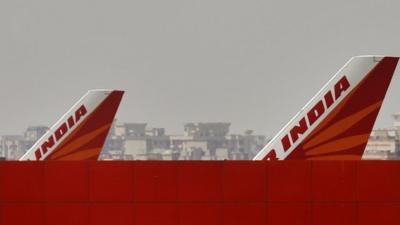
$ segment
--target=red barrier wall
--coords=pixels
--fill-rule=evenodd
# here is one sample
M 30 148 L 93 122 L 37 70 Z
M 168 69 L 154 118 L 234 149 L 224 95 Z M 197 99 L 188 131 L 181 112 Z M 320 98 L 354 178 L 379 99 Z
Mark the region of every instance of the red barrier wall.
M 400 162 L 388 161 L 294 161 L 268 162 L 238 161 L 132 161 L 130 162 L 0 162 L 0 225 L 62 225 L 66 224 L 143 225 L 300 225 L 400 225 Z

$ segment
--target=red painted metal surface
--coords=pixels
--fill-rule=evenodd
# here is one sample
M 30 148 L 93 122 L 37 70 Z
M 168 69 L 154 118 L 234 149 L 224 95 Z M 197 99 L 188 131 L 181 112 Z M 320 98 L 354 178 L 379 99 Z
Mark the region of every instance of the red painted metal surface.
M 292 161 L 270 162 L 235 161 L 200 161 L 190 162 L 154 161 L 120 162 L 0 162 L 0 225 L 65 225 L 69 224 L 142 225 L 321 225 L 400 225 L 400 162 L 388 161 Z

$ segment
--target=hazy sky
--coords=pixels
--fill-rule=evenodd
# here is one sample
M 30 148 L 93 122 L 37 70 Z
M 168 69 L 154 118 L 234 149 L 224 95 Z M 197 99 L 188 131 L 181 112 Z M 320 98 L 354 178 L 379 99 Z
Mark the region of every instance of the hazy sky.
M 333 74 L 353 55 L 372 54 L 400 55 L 400 5 L 398 1 L 331 1 L 201 0 L 197 1 L 179 0 L 74 1 L 2 0 L 0 4 L 0 99 L 1 105 L 0 134 L 18 134 L 23 132 L 28 125 L 51 125 L 82 95 L 89 89 L 102 88 L 113 88 L 127 90 L 117 116 L 120 121 L 147 122 L 153 127 L 166 127 L 169 133 L 180 133 L 184 122 L 199 121 L 223 121 L 232 122 L 232 132 L 239 132 L 250 128 L 261 134 L 273 135 L 312 97 Z M 377 127 L 391 126 L 391 114 L 400 110 L 400 70 L 396 73 L 379 117 Z

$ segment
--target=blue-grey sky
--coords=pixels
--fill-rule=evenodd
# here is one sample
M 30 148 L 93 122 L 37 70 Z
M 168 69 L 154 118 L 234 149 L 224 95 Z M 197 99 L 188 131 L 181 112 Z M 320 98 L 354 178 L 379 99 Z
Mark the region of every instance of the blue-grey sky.
M 117 116 L 120 121 L 145 122 L 154 127 L 166 127 L 170 133 L 181 133 L 183 122 L 198 121 L 232 121 L 232 132 L 241 132 L 249 127 L 259 133 L 272 136 L 312 97 L 333 74 L 353 55 L 372 54 L 400 55 L 399 2 L 395 1 L 323 1 L 203 0 L 199 1 L 177 0 L 94 1 L 78 0 L 59 1 L 49 0 L 1 0 L 0 5 L 0 99 L 1 105 L 0 134 L 21 134 L 28 125 L 51 125 L 82 95 L 89 89 L 102 88 L 125 89 L 126 93 Z M 397 71 L 377 123 L 377 127 L 391 126 L 391 114 L 400 110 L 400 72 Z

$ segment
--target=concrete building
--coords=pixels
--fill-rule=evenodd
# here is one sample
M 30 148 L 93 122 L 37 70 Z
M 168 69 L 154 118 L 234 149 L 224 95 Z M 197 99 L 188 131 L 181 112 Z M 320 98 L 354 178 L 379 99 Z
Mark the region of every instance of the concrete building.
M 184 126 L 184 131 L 183 135 L 175 135 L 170 137 L 171 143 L 171 148 L 175 151 L 180 153 L 180 160 L 199 160 L 203 159 L 212 160 L 217 160 L 217 149 L 227 149 L 227 138 L 229 131 L 230 123 L 185 123 Z
M 170 137 L 171 141 L 171 148 L 181 153 L 180 159 L 185 160 L 221 160 L 228 159 L 245 160 L 252 159 L 255 154 L 266 144 L 266 140 L 265 136 L 259 135 L 254 135 L 252 131 L 247 131 L 243 134 L 238 135 L 230 134 L 230 123 L 188 123 L 184 125 L 184 133 L 182 136 L 176 135 Z
M 366 147 L 363 159 L 369 159 L 374 160 L 372 159 L 378 160 L 393 159 L 397 158 L 398 147 L 397 145 L 398 141 L 397 130 L 382 129 L 380 130 L 375 130 L 372 132 Z
M 147 148 L 146 129 L 147 123 L 114 123 L 113 136 L 111 137 L 112 141 L 109 146 L 113 151 L 122 152 L 123 154 L 122 159 L 145 159 L 147 156 Z
M 130 157 L 134 158 L 132 159 L 142 160 L 146 160 L 147 158 L 148 149 L 147 148 L 147 141 L 145 137 L 137 137 L 129 136 L 125 138 L 124 145 L 124 155 Z
M 9 160 L 17 160 L 25 153 L 26 149 L 27 149 L 25 140 L 23 136 L 21 135 L 5 135 L 1 137 L 0 142 L 0 157 L 5 158 Z
M 229 159 L 240 160 L 247 160 L 251 159 L 263 148 L 267 141 L 266 137 L 261 135 L 254 135 L 252 131 L 248 130 L 250 131 L 246 131 L 244 135 L 230 135 L 228 138 Z
M 207 141 L 203 140 L 204 141 L 196 140 L 192 140 L 190 141 L 186 141 L 182 143 L 182 149 L 180 153 L 180 159 L 183 160 L 200 160 L 204 158 L 205 157 L 209 160 L 213 159 L 210 154 L 210 152 L 208 149 Z
M 47 132 L 49 128 L 45 126 L 29 126 L 23 135 L 5 135 L 1 137 L 0 142 L 0 157 L 5 158 L 8 160 L 17 160 L 40 138 Z
M 363 159 L 381 160 L 390 159 L 400 159 L 400 112 L 393 115 L 394 120 L 393 128 L 387 129 L 382 129 L 374 130 L 371 134 L 367 145 L 364 154 Z
M 24 137 L 26 144 L 27 149 L 28 149 L 40 138 L 49 130 L 49 128 L 45 126 L 29 126 L 25 132 L 24 133 Z
M 99 159 L 108 160 L 217 160 L 251 160 L 268 141 L 265 136 L 255 134 L 249 129 L 242 134 L 230 134 L 230 123 L 188 123 L 184 124 L 184 131 L 182 135 L 167 135 L 164 128 L 151 128 L 147 127 L 147 123 L 114 123 L 111 128 L 103 150 Z M 374 130 L 371 134 L 365 150 L 364 159 L 371 159 L 375 160 L 388 159 L 400 159 L 400 113 L 392 115 L 395 119 L 393 128 Z M 17 160 L 43 135 L 48 131 L 48 127 L 42 126 L 29 126 L 23 135 L 5 135 L 0 138 L 0 158 L 5 158 L 9 160 Z
M 152 151 L 158 149 L 169 149 L 170 147 L 170 138 L 165 133 L 165 129 L 163 128 L 148 128 L 150 129 L 146 129 L 147 145 L 149 150 Z
M 264 136 L 254 135 L 250 130 L 240 135 L 229 135 L 230 123 L 188 123 L 184 124 L 184 131 L 183 135 L 167 135 L 164 128 L 149 128 L 146 123 L 116 123 L 113 127 L 101 156 L 102 159 L 117 159 L 154 160 L 213 160 L 236 159 L 251 159 L 263 146 L 266 140 Z
M 219 160 L 230 159 L 247 160 L 252 158 L 264 145 L 266 141 L 266 137 L 259 135 L 254 135 L 252 131 L 247 131 L 243 134 L 230 134 L 230 123 L 188 123 L 184 124 L 184 131 L 182 135 L 167 135 L 164 128 L 149 128 L 146 123 L 117 123 L 114 121 L 107 138 L 99 158 L 103 160 Z M 11 135 L 3 136 L 0 140 L 0 157 L 4 157 L 11 160 L 17 159 L 21 156 L 43 135 L 48 131 L 48 127 L 42 126 L 32 126 L 27 128 L 23 136 L 17 135 Z
M 111 153 L 116 153 L 123 152 L 123 156 L 122 159 L 126 159 L 145 160 L 150 159 L 159 160 L 163 159 L 163 153 L 170 148 L 170 138 L 165 133 L 165 128 L 148 128 L 146 123 L 115 123 L 115 124 L 112 130 L 113 132 L 108 139 L 107 144 L 107 148 L 105 148 L 102 154 L 102 159 L 107 159 L 114 158 Z M 175 158 L 171 155 L 167 157 Z
M 146 133 L 146 129 L 147 123 L 115 123 L 114 134 L 116 136 L 125 137 L 129 136 L 130 137 L 145 137 Z

